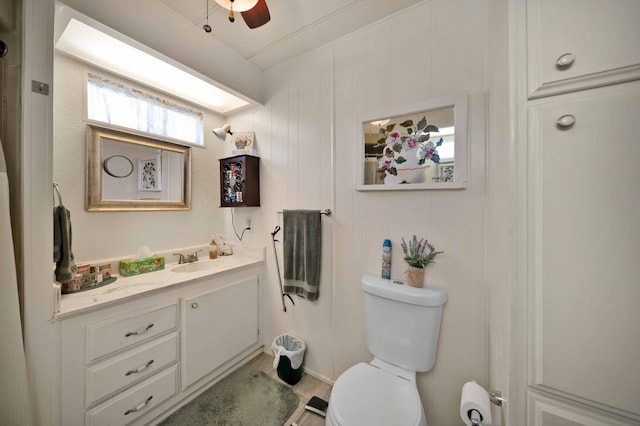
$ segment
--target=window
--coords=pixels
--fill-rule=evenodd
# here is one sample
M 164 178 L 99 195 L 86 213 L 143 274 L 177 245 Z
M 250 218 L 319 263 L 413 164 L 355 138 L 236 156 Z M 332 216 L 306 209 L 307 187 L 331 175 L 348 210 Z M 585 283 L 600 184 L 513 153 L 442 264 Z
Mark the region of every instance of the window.
M 181 141 L 194 145 L 203 146 L 203 114 L 186 107 L 159 97 L 105 78 L 89 73 L 87 81 L 87 118 L 90 120 L 136 130 L 157 136 Z

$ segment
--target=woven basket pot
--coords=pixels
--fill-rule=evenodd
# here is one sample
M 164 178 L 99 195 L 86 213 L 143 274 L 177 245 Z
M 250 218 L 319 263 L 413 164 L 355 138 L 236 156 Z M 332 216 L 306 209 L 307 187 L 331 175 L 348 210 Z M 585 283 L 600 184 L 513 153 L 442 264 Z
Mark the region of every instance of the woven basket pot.
M 425 273 L 426 269 L 424 268 L 419 268 L 411 266 L 408 266 L 408 269 L 404 272 L 407 276 L 407 281 L 406 281 L 409 286 L 421 288 L 424 286 L 425 277 Z

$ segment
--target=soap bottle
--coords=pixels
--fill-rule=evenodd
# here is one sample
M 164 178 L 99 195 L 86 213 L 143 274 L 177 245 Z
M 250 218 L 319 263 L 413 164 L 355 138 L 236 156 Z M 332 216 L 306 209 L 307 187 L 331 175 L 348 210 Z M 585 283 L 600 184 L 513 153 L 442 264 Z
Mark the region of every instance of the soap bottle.
M 384 279 L 391 279 L 391 251 L 392 247 L 390 239 L 385 239 L 383 243 L 382 256 L 382 272 L 381 277 Z
M 209 258 L 212 259 L 217 259 L 218 255 L 218 246 L 216 242 L 215 243 L 215 238 L 212 237 L 209 248 Z

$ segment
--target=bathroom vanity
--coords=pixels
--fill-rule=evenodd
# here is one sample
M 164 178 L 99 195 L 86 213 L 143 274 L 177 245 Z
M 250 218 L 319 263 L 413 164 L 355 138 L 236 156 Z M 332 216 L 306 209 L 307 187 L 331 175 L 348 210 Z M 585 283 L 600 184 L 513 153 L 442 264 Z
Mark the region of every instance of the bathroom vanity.
M 162 419 L 261 350 L 260 327 L 261 276 L 264 262 L 264 250 L 251 254 L 243 253 L 181 265 L 168 265 L 165 270 L 132 277 L 119 277 L 115 284 L 85 292 L 63 296 L 60 309 L 55 319 L 60 322 L 61 344 L 60 410 L 61 424 L 74 425 L 115 425 L 152 423 Z

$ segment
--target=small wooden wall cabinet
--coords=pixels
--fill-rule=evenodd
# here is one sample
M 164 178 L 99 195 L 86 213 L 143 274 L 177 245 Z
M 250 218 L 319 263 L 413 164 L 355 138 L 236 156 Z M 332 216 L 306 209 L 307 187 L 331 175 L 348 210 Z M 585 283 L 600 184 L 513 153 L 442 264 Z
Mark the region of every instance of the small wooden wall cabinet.
M 259 158 L 251 155 L 238 155 L 236 156 L 220 159 L 220 207 L 249 207 L 260 206 Z

